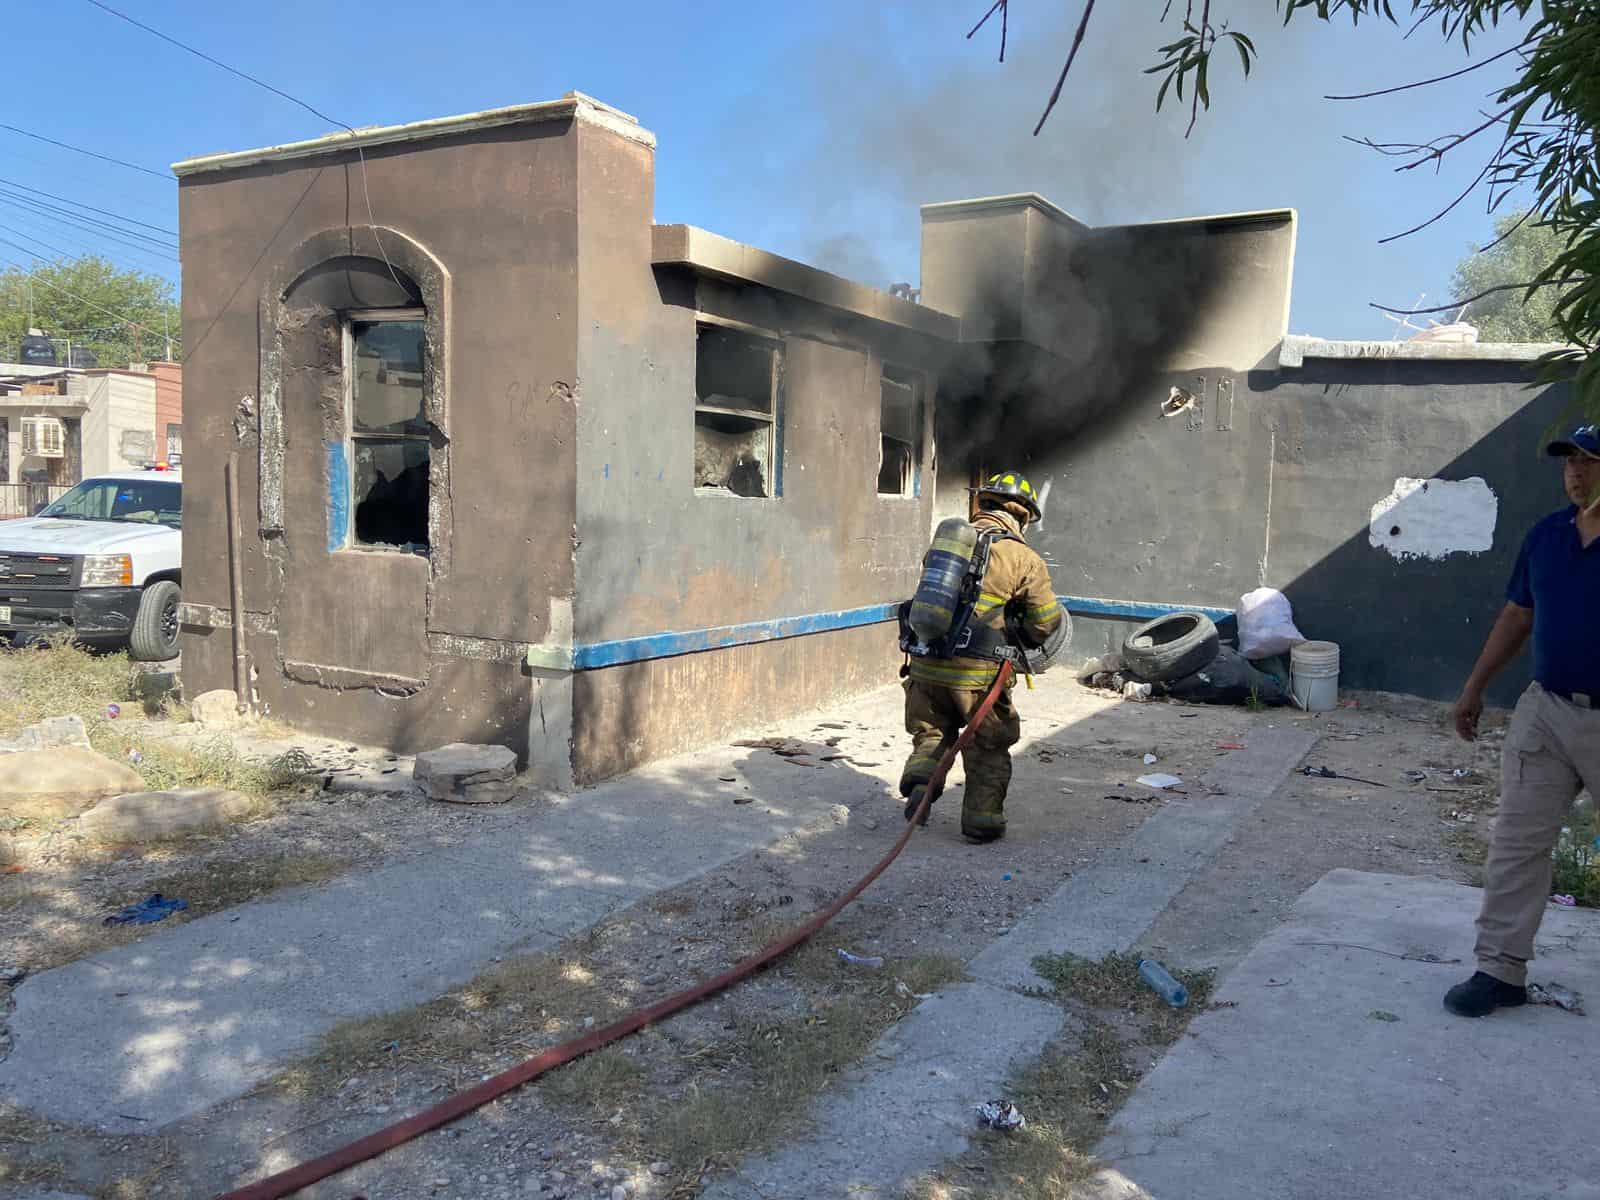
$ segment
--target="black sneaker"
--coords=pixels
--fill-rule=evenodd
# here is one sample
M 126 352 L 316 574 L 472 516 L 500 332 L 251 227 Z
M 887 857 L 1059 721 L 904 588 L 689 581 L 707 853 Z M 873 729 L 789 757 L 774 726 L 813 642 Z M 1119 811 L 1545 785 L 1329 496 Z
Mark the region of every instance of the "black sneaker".
M 904 808 L 904 818 L 908 823 L 915 817 L 918 809 L 926 793 L 926 785 L 917 785 L 912 790 Z M 926 827 L 931 812 L 932 804 L 930 803 L 919 824 Z
M 1449 989 L 1444 998 L 1444 1006 L 1451 1012 L 1464 1017 L 1482 1017 L 1488 1015 L 1497 1008 L 1522 1006 L 1528 1001 L 1526 987 L 1510 985 L 1482 971 L 1478 971 L 1468 980 Z

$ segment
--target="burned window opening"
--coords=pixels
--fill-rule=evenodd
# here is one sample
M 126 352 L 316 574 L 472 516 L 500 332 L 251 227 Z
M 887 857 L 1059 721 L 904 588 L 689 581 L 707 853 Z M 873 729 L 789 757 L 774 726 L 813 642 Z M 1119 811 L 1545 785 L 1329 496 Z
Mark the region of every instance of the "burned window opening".
M 429 550 L 429 495 L 431 447 L 425 384 L 426 335 L 422 313 L 413 310 L 351 313 L 345 327 L 347 408 L 351 472 L 352 546 L 426 554 Z
M 718 326 L 702 325 L 697 328 L 694 481 L 696 489 L 725 492 L 743 498 L 768 498 L 778 494 L 776 467 L 779 460 L 781 356 L 777 342 Z
M 880 454 L 877 491 L 882 496 L 913 497 L 918 494 L 918 473 L 921 461 L 922 421 L 919 379 L 913 372 L 885 366 L 882 373 L 880 391 Z

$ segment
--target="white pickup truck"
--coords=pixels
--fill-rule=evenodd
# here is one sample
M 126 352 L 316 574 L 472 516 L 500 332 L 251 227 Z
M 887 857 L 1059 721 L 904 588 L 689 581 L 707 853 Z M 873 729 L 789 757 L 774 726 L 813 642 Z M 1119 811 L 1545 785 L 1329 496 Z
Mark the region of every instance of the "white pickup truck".
M 87 478 L 30 519 L 0 522 L 0 636 L 19 644 L 56 632 L 67 632 L 79 643 L 127 645 L 133 659 L 162 662 L 177 655 L 181 574 L 181 479 L 178 472 L 155 469 Z

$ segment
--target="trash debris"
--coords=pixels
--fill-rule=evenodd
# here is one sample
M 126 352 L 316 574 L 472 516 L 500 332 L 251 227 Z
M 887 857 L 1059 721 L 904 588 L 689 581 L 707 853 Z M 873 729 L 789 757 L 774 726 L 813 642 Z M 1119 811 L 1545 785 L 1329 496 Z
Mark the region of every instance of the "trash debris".
M 745 805 L 753 803 L 754 797 L 752 796 L 739 796 L 734 798 L 733 804 L 738 805 Z
M 134 764 L 138 764 L 142 762 L 143 758 L 141 751 L 136 748 L 130 748 L 127 753 L 127 757 L 130 762 Z
M 1215 748 L 1219 750 L 1242 750 L 1246 749 L 1246 744 L 1238 742 L 1217 742 Z
M 1372 1019 L 1385 1022 L 1399 1022 L 1400 1016 L 1386 1010 L 1374 1010 L 1368 1015 Z
M 1008 882 L 1012 880 L 1013 878 L 1012 874 L 1008 873 L 1004 873 L 1001 877 L 1002 881 Z
M 1382 788 L 1388 788 L 1388 784 L 1336 772 L 1325 766 L 1319 767 L 1306 766 L 1299 768 L 1298 773 L 1306 777 L 1349 781 Z
M 104 919 L 103 925 L 146 924 L 157 922 L 174 913 L 188 908 L 187 901 L 176 898 L 167 898 L 158 893 L 153 893 L 143 901 L 125 907 Z
M 1154 773 L 1138 777 L 1137 783 L 1156 789 L 1168 789 L 1178 786 L 1183 782 L 1181 778 L 1169 774 L 1159 773 Z
M 1154 960 L 1144 959 L 1138 963 L 1138 971 L 1144 982 L 1159 996 L 1173 1008 L 1182 1008 L 1188 1003 L 1188 994 L 1186 988 L 1169 974 L 1162 964 Z
M 1143 761 L 1145 765 L 1154 765 L 1158 761 L 1157 756 L 1152 753 L 1146 753 L 1143 757 Z
M 111 719 L 116 719 L 120 717 L 121 713 L 120 705 L 116 703 L 107 704 L 106 712 L 106 716 Z
M 1574 896 L 1569 894 L 1555 894 L 1551 896 L 1551 902 L 1557 905 L 1565 907 L 1576 907 L 1576 900 Z
M 848 964 L 876 969 L 884 966 L 884 959 L 880 956 L 859 956 L 839 947 L 837 954 L 840 960 Z
M 1584 1002 L 1581 993 L 1556 983 L 1534 983 L 1527 986 L 1528 1000 L 1529 1004 L 1550 1005 L 1581 1016 L 1585 1014 Z
M 992 1129 L 1009 1132 L 1025 1128 L 1027 1123 L 1025 1118 L 1015 1105 L 1001 1100 L 995 1100 L 976 1106 L 976 1112 L 980 1122 Z
M 1124 700 L 1138 702 L 1148 701 L 1154 692 L 1152 684 L 1145 682 L 1124 681 L 1121 691 Z
M 1237 612 L 1239 651 L 1247 660 L 1265 659 L 1284 654 L 1307 640 L 1294 624 L 1291 604 L 1283 592 L 1270 588 L 1259 588 L 1242 595 Z

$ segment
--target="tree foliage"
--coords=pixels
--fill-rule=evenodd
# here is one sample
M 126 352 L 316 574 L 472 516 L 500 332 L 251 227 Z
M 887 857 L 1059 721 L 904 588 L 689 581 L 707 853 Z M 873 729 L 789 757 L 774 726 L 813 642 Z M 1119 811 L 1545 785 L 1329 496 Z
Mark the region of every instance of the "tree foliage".
M 1600 0 L 1274 0 L 1274 9 L 1285 24 L 1303 13 L 1325 22 L 1337 19 L 1394 25 L 1406 16 L 1415 30 L 1429 26 L 1470 53 L 1481 38 L 1507 25 L 1525 33 L 1518 45 L 1437 80 L 1403 81 L 1389 91 L 1435 83 L 1509 58 L 1514 78 L 1488 95 L 1492 106 L 1469 126 L 1423 143 L 1365 143 L 1404 171 L 1435 164 L 1449 154 L 1482 154 L 1486 161 L 1471 186 L 1407 235 L 1427 226 L 1475 194 L 1486 195 L 1488 210 L 1497 212 L 1513 199 L 1525 209 L 1523 221 L 1541 228 L 1557 252 L 1527 277 L 1498 285 L 1525 302 L 1545 298 L 1558 340 L 1569 346 L 1544 358 L 1541 379 L 1572 379 L 1575 406 L 1600 419 L 1600 109 Z M 1248 72 L 1256 50 L 1248 35 L 1229 27 L 1229 17 L 1246 8 L 1254 14 L 1265 9 L 1265 0 L 1182 0 L 1180 35 L 1160 48 L 1161 59 L 1147 72 L 1162 77 L 1155 97 L 1158 110 L 1171 96 L 1190 107 L 1190 129 L 1211 102 L 1212 57 L 1220 46 Z M 1095 0 L 1086 0 L 1064 66 L 1035 131 L 1043 127 L 1057 101 L 1095 9 Z M 996 0 L 981 25 L 998 12 L 1004 30 L 1010 0 Z M 1178 13 L 1178 0 L 1168 0 L 1158 18 L 1164 23 Z M 1460 296 L 1434 312 L 1457 307 L 1471 297 Z
M 1462 319 L 1478 328 L 1480 340 L 1491 342 L 1557 342 L 1564 336 L 1553 314 L 1559 292 L 1552 288 L 1541 289 L 1524 300 L 1522 284 L 1537 277 L 1561 253 L 1562 241 L 1552 228 L 1525 219 L 1526 213 L 1519 210 L 1497 218 L 1494 224 L 1495 239 L 1486 247 L 1477 247 L 1455 267 L 1452 286 L 1454 295 L 1482 297 L 1468 305 Z
M 130 362 L 160 358 L 166 354 L 166 336 L 170 330 L 174 356 L 178 355 L 180 322 L 173 286 L 163 277 L 135 270 L 123 270 L 104 258 L 91 256 L 38 265 L 28 271 L 12 267 L 0 272 L 0 361 L 18 361 L 20 340 L 31 325 L 56 341 L 58 363 L 66 366 L 66 342 L 69 338 L 75 356 L 80 346 L 94 354 L 100 367 L 126 367 Z

